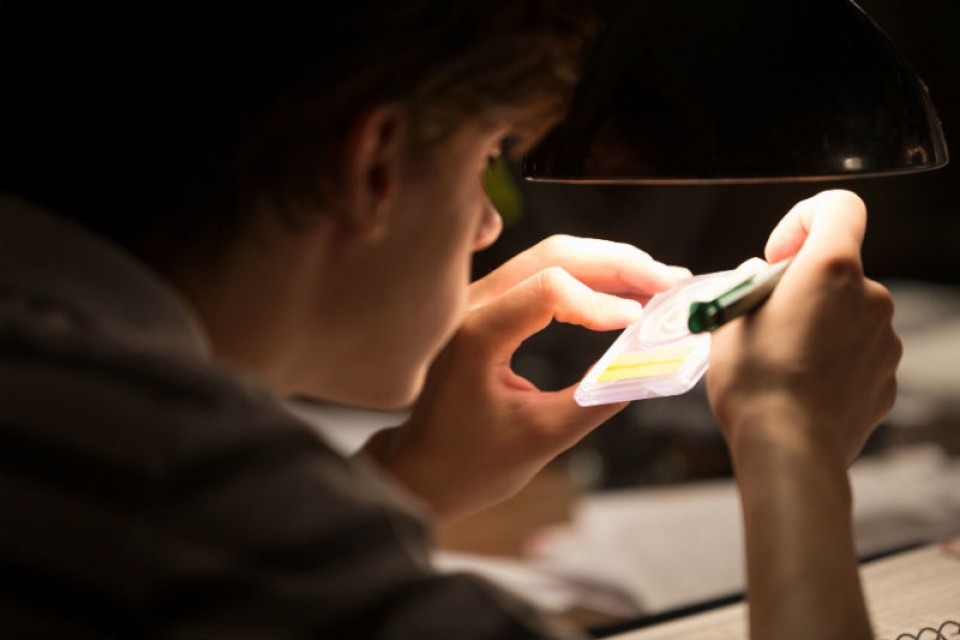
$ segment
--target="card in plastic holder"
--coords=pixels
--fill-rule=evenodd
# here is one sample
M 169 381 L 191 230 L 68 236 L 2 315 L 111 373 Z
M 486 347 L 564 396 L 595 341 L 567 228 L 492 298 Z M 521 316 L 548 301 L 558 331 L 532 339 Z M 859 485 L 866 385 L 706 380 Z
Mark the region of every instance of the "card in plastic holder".
M 688 326 L 690 304 L 695 301 L 706 302 L 717 297 L 749 276 L 739 269 L 702 275 L 687 279 L 671 290 L 654 295 L 645 307 L 639 320 L 625 329 L 607 351 L 582 380 L 575 392 L 575 401 L 584 406 L 682 394 L 691 389 L 706 371 L 709 359 L 711 337 L 709 333 L 690 333 Z

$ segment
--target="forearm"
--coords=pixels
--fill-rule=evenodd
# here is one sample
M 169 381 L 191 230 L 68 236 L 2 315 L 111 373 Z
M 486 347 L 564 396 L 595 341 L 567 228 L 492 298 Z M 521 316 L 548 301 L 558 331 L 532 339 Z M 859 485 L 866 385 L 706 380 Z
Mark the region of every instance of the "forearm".
M 843 463 L 825 462 L 822 452 L 813 451 L 799 442 L 788 442 L 786 447 L 782 441 L 773 446 L 755 447 L 750 456 L 742 456 L 736 470 L 741 492 L 747 551 L 747 570 L 751 636 L 757 638 L 867 638 L 872 636 L 858 575 L 858 563 L 853 542 L 850 486 Z M 791 429 L 791 424 L 782 422 L 776 428 Z
M 884 286 L 865 277 L 860 252 L 866 227 L 866 211 L 862 200 L 846 191 L 829 191 L 797 204 L 771 234 L 766 253 L 771 263 L 795 255 L 789 269 L 764 305 L 748 317 L 731 321 L 713 334 L 708 382 L 711 406 L 729 445 L 741 493 L 747 545 L 747 573 L 752 635 L 756 637 L 863 638 L 872 634 L 861 589 L 852 531 L 852 502 L 847 469 L 896 398 L 896 369 L 903 348 L 892 326 L 893 300 Z

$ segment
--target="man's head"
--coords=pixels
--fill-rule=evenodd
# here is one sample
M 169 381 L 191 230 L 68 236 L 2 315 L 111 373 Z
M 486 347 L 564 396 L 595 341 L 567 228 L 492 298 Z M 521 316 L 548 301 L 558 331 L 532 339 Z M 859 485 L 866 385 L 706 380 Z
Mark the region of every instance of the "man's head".
M 401 106 L 410 126 L 408 140 L 429 147 L 468 122 L 505 126 L 522 141 L 536 138 L 561 112 L 575 76 L 576 53 L 584 33 L 585 13 L 570 2 L 370 0 L 330 3 L 275 0 L 256 2 L 51 3 L 10 0 L 0 5 L 0 188 L 29 196 L 158 261 L 216 254 L 219 244 L 235 241 L 255 208 L 276 211 L 298 224 L 336 189 L 338 154 L 356 114 L 385 103 Z
M 388 407 L 410 402 L 429 364 L 465 312 L 470 255 L 496 238 L 500 223 L 479 182 L 486 158 L 505 144 L 520 148 L 537 140 L 561 115 L 575 82 L 579 51 L 591 23 L 586 11 L 569 0 L 405 0 L 353 0 L 339 4 L 277 0 L 257 2 L 64 3 L 6 0 L 0 6 L 0 189 L 34 200 L 122 244 L 169 276 L 196 306 L 221 357 L 265 374 L 282 388 L 358 405 Z

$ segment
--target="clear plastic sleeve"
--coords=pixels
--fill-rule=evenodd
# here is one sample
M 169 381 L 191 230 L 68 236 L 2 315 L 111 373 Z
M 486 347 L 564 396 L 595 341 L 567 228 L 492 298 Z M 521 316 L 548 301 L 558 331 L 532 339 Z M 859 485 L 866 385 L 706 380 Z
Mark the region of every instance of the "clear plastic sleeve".
M 707 370 L 712 336 L 708 333 L 691 334 L 687 325 L 691 302 L 712 300 L 750 275 L 739 269 L 691 277 L 671 290 L 654 295 L 644 309 L 639 320 L 625 329 L 607 351 L 582 380 L 575 392 L 575 401 L 584 406 L 682 394 L 691 389 Z

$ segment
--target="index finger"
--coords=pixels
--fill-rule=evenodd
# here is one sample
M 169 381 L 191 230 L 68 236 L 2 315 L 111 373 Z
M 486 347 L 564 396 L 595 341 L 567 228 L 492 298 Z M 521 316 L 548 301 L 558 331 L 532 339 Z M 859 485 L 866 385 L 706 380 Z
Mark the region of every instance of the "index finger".
M 485 305 L 479 306 L 470 312 L 463 325 L 474 339 L 475 345 L 482 351 L 476 357 L 486 360 L 508 363 L 513 354 L 523 341 L 544 328 L 554 320 L 583 326 L 597 331 L 620 329 L 639 319 L 641 307 L 638 303 L 592 290 L 559 267 L 552 267 L 536 274 Z
M 591 288 L 611 294 L 644 296 L 668 289 L 681 279 L 691 275 L 686 269 L 666 265 L 653 259 L 649 254 L 629 244 L 563 235 L 555 235 L 516 256 L 471 286 L 472 304 L 482 304 L 503 293 L 544 269 L 559 267 Z

